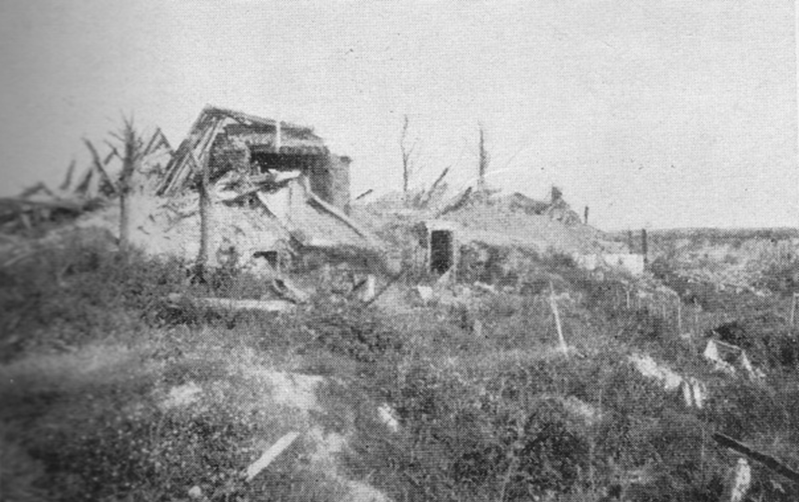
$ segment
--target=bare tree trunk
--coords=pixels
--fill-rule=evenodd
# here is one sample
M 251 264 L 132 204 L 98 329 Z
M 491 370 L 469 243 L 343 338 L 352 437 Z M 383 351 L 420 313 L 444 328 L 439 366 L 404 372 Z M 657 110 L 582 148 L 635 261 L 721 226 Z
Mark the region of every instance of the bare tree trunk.
M 118 189 L 120 201 L 120 226 L 119 230 L 120 236 L 120 251 L 124 256 L 128 253 L 130 246 L 130 217 L 131 209 L 130 207 L 133 175 L 140 155 L 140 141 L 135 131 L 133 124 L 132 119 L 125 119 L 124 127 L 122 131 L 121 138 L 123 141 L 124 155 L 122 159 L 122 169 L 119 180 Z
M 131 213 L 130 202 L 131 182 L 133 167 L 133 159 L 127 155 L 130 152 L 126 152 L 126 156 L 123 160 L 123 168 L 119 186 L 120 214 L 120 222 L 119 233 L 120 237 L 119 244 L 120 252 L 127 255 L 130 245 L 130 211 Z
M 406 204 L 409 202 L 409 190 L 412 166 L 411 161 L 411 156 L 415 145 L 408 145 L 408 137 L 409 119 L 406 114 L 404 117 L 400 141 L 401 152 L 402 156 L 403 180 L 403 190 L 404 200 Z
M 119 249 L 121 253 L 125 254 L 129 251 L 130 243 L 130 199 L 128 191 L 123 189 L 120 194 L 120 228 Z
M 481 191 L 485 190 L 485 177 L 489 162 L 489 155 L 486 149 L 485 142 L 485 130 L 483 125 L 479 123 L 479 153 L 478 176 L 478 190 Z

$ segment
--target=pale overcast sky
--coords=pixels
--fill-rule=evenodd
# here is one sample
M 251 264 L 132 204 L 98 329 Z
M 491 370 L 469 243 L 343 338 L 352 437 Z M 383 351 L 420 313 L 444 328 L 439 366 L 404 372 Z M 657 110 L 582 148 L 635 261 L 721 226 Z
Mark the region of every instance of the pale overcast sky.
M 476 174 L 478 121 L 485 125 L 492 162 L 492 184 L 541 198 L 555 182 L 579 213 L 589 204 L 593 224 L 606 229 L 696 226 L 795 226 L 798 220 L 796 18 L 793 2 L 787 0 L 553 1 L 342 2 L 221 1 L 0 0 L 0 165 L 5 178 L 1 194 L 11 194 L 39 180 L 60 180 L 71 158 L 88 161 L 80 138 L 98 139 L 120 124 L 120 114 L 133 112 L 138 124 L 149 129 L 159 124 L 176 147 L 205 103 L 314 126 L 338 153 L 353 156 L 353 195 L 372 187 L 378 192 L 400 189 L 401 175 L 398 140 L 403 115 L 409 115 L 412 135 L 418 140 L 418 184 L 429 184 L 444 167 L 451 166 L 451 184 L 465 184 Z

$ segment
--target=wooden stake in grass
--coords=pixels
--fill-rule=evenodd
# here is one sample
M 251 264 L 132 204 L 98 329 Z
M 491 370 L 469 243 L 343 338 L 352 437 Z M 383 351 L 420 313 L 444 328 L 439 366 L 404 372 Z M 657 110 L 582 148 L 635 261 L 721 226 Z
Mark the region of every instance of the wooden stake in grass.
M 565 353 L 569 351 L 563 334 L 561 322 L 555 296 L 553 283 L 550 280 L 550 306 L 554 315 L 555 322 L 558 335 L 560 350 Z
M 789 324 L 792 328 L 793 327 L 795 322 L 795 314 L 797 302 L 797 300 L 799 297 L 799 293 L 793 293 L 790 314 Z
M 246 471 L 246 481 L 249 482 L 258 474 L 271 464 L 272 461 L 292 444 L 300 434 L 297 432 L 290 432 L 282 437 L 271 447 L 265 451 L 259 459 L 248 467 Z

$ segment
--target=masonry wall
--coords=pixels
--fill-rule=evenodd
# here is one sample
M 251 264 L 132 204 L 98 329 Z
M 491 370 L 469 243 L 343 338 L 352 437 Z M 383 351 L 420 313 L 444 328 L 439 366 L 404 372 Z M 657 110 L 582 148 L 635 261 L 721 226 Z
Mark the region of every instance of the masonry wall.
M 319 162 L 313 165 L 309 172 L 310 184 L 312 191 L 318 196 L 327 202 L 343 210 L 348 213 L 350 202 L 350 184 L 349 169 L 351 160 L 347 157 L 341 157 L 333 155 L 328 155 Z
M 307 174 L 312 191 L 322 199 L 349 214 L 350 196 L 350 165 L 351 161 L 350 157 L 331 155 L 322 156 L 306 155 L 273 155 L 274 159 L 268 162 L 276 162 L 286 168 L 300 169 Z M 244 173 L 261 172 L 253 163 L 258 153 L 251 153 L 248 143 L 258 135 L 230 134 L 221 133 L 216 137 L 212 146 L 210 164 L 213 172 L 221 173 L 233 170 Z
M 340 208 L 349 214 L 350 206 L 350 168 L 351 160 L 349 157 L 329 156 L 330 160 L 329 185 L 329 202 L 335 206 Z

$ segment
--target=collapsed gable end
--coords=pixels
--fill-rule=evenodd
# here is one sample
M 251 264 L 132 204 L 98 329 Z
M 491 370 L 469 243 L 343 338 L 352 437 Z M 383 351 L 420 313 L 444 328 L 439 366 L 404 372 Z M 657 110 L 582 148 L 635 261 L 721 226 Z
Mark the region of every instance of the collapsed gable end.
M 207 161 L 213 180 L 233 171 L 243 174 L 255 175 L 278 171 L 299 171 L 310 180 L 312 190 L 325 201 L 347 211 L 349 204 L 349 158 L 332 155 L 321 138 L 314 134 L 311 128 L 249 115 L 225 109 L 208 106 L 203 110 L 167 166 L 165 175 L 156 192 L 161 195 L 172 195 L 195 184 L 200 169 Z

